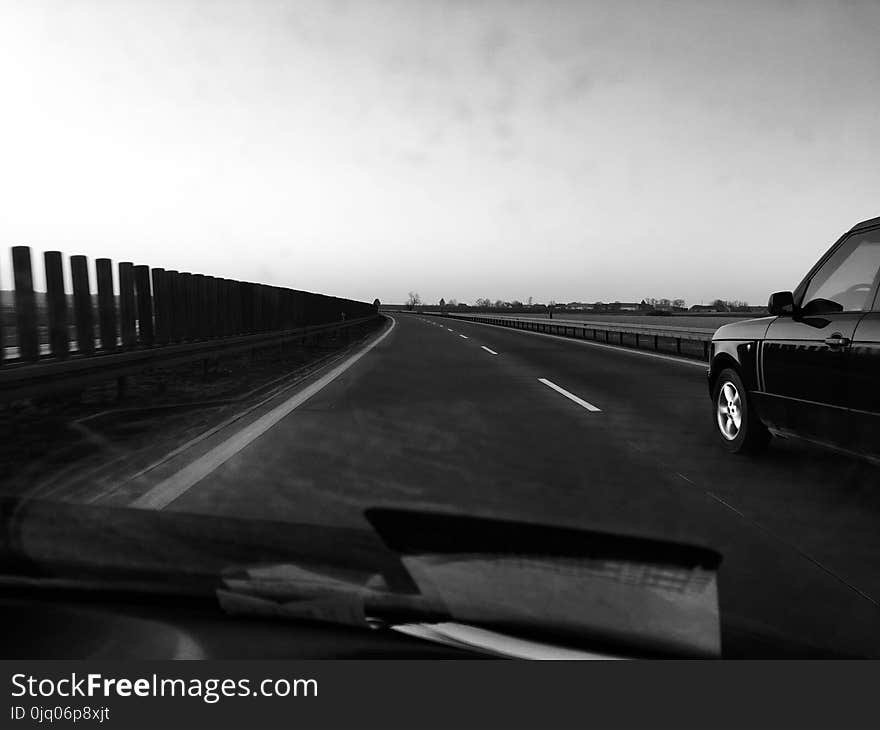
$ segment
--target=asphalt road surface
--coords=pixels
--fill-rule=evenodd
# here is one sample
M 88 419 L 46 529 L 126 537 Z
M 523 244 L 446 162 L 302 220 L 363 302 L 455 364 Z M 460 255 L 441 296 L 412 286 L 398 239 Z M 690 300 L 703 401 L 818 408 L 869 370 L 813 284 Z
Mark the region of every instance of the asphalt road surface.
M 717 548 L 724 555 L 719 584 L 725 648 L 733 654 L 769 652 L 761 637 L 779 637 L 807 651 L 880 656 L 880 482 L 877 468 L 793 442 L 775 440 L 768 455 L 754 459 L 729 455 L 714 442 L 704 365 L 668 357 L 423 315 L 402 314 L 386 337 L 341 375 L 287 412 L 273 425 L 264 424 L 240 443 L 227 439 L 233 453 L 183 480 L 158 507 L 338 526 L 365 526 L 364 507 L 382 505 L 433 508 L 686 541 Z

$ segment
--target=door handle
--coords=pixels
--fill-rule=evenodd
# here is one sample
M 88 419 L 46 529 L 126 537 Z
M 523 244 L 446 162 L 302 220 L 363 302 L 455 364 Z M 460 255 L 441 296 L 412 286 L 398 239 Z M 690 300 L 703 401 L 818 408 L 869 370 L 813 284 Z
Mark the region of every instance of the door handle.
M 842 336 L 840 333 L 835 333 L 823 341 L 831 348 L 844 347 L 850 343 L 850 339 Z

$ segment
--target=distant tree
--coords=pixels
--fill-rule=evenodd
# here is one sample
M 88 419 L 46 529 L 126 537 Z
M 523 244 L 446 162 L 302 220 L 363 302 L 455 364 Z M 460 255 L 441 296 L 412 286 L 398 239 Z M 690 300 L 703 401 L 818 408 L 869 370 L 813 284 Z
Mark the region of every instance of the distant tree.
M 718 311 L 723 312 L 728 311 L 728 307 L 725 301 L 720 299 L 716 299 L 711 302 L 711 306 Z
M 740 300 L 731 300 L 725 302 L 726 305 L 729 311 L 733 312 L 738 311 L 747 311 L 749 306 L 747 302 Z
M 686 300 L 679 298 L 672 301 L 672 306 L 675 308 L 682 309 L 686 308 Z
M 479 298 L 475 300 L 475 306 L 479 308 L 489 308 L 491 305 L 491 300 L 487 298 Z
M 376 298 L 373 303 L 373 307 L 378 311 L 381 305 L 380 300 Z
M 413 310 L 417 306 L 418 306 L 422 303 L 420 296 L 417 292 L 410 291 L 407 299 L 406 306 L 408 310 Z
M 446 303 L 444 299 L 442 297 L 439 301 L 439 306 L 441 310 L 445 309 Z
M 527 303 L 529 307 L 533 306 L 533 297 L 531 296 L 529 296 L 527 300 Z

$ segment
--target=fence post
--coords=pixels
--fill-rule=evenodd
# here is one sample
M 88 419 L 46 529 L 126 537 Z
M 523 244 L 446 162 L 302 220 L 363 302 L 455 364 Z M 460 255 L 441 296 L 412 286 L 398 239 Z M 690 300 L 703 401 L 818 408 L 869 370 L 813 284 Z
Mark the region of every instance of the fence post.
M 97 289 L 98 295 L 99 329 L 102 350 L 115 350 L 117 345 L 116 306 L 113 285 L 112 261 L 107 258 L 98 258 L 96 262 Z
M 195 340 L 200 339 L 201 314 L 200 309 L 201 307 L 198 274 L 191 274 L 188 280 L 190 309 L 190 339 Z
M 16 322 L 18 339 L 19 357 L 24 360 L 36 360 L 39 355 L 39 342 L 30 253 L 30 248 L 26 246 L 17 246 L 12 248 L 13 275 L 14 279 L 15 293 Z
M 233 280 L 228 281 L 229 291 L 228 303 L 230 316 L 231 329 L 230 334 L 235 335 L 240 334 L 241 324 L 241 307 L 240 286 L 239 282 Z
M 179 273 L 175 270 L 168 270 L 165 274 L 169 305 L 169 310 L 170 314 L 168 323 L 169 337 L 171 342 L 178 342 L 182 339 L 181 284 Z
M 62 253 L 57 251 L 44 252 L 44 257 L 47 291 L 49 342 L 52 355 L 59 358 L 66 358 L 69 353 L 69 335 L 67 317 L 67 301 L 64 287 Z
M 224 278 L 218 279 L 218 334 L 224 337 L 232 334 L 232 321 L 231 308 L 232 304 L 231 297 L 231 282 Z
M 151 272 L 152 279 L 153 299 L 153 304 L 155 315 L 155 342 L 159 345 L 163 345 L 169 343 L 169 315 L 167 283 L 167 279 L 165 270 L 161 268 L 153 268 Z
M 192 275 L 188 272 L 183 272 L 179 274 L 181 298 L 177 303 L 178 311 L 182 321 L 182 340 L 193 340 L 193 307 L 192 284 Z
M 125 350 L 136 345 L 135 308 L 134 277 L 133 264 L 129 262 L 122 262 L 118 265 L 119 275 L 119 286 L 120 290 L 119 299 L 120 327 L 122 346 Z
M 253 286 L 254 325 L 252 329 L 255 331 L 263 331 L 263 286 L 258 284 Z
M 195 273 L 192 277 L 193 304 L 194 336 L 195 339 L 204 339 L 206 330 L 206 321 L 207 309 L 205 299 L 204 275 Z
M 77 345 L 79 354 L 92 354 L 95 349 L 95 342 L 93 308 L 93 304 L 91 296 L 87 257 L 83 255 L 70 256 L 71 275 L 73 287 L 74 311 L 77 334 Z
M 150 346 L 154 343 L 154 334 L 153 313 L 149 267 L 145 265 L 138 265 L 133 267 L 134 271 L 136 298 L 136 305 L 138 325 L 138 340 L 141 345 Z
M 217 329 L 216 325 L 217 319 L 217 297 L 216 299 L 217 290 L 216 286 L 217 280 L 212 276 L 205 276 L 206 327 L 205 335 L 208 339 L 217 337 Z

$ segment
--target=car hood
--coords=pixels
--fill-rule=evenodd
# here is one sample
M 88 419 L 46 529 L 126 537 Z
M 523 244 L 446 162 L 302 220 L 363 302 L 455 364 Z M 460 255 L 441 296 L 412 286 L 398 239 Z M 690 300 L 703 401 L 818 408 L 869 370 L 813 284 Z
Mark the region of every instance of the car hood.
M 613 655 L 689 656 L 714 657 L 721 654 L 717 577 L 721 554 L 701 546 L 635 536 L 450 513 L 375 507 L 364 511 L 370 530 L 94 505 L 0 498 L 0 578 L 51 585 L 93 586 L 95 590 L 215 598 L 227 614 L 252 618 L 279 617 L 369 628 L 401 626 L 403 633 L 457 646 L 519 656 L 547 652 L 548 648 L 614 646 Z
M 749 340 L 762 339 L 765 335 L 770 325 L 777 317 L 774 316 L 738 321 L 729 323 L 722 326 L 716 330 L 713 336 L 713 340 Z

